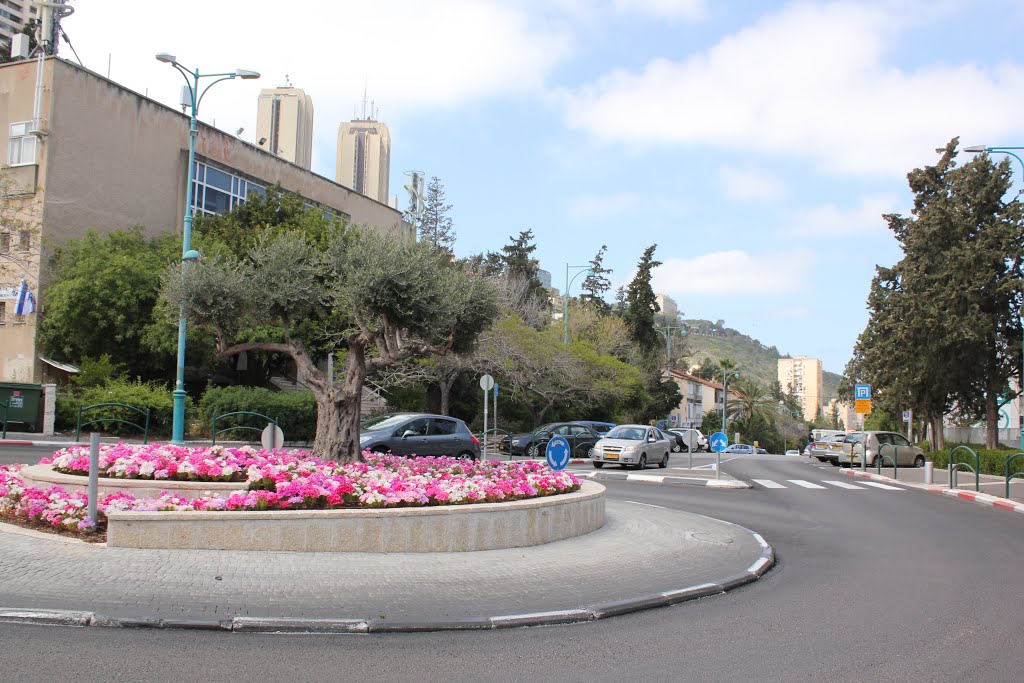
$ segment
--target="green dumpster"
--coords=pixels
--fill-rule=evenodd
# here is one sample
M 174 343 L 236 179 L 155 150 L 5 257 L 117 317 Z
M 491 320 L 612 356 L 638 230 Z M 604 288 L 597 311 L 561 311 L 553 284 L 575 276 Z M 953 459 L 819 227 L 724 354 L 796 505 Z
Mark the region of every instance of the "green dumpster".
M 6 419 L 7 429 L 21 430 L 31 432 L 37 429 L 41 417 L 43 400 L 43 385 L 36 384 L 5 382 L 0 382 L 0 421 L 3 421 L 6 413 Z

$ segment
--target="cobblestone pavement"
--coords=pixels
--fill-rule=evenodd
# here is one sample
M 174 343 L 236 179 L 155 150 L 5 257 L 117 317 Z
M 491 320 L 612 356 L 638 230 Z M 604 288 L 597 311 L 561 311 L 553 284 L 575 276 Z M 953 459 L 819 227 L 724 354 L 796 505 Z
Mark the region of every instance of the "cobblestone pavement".
M 240 618 L 354 619 L 408 624 L 450 622 L 563 610 L 576 610 L 647 597 L 707 583 L 718 584 L 719 590 L 754 579 L 771 565 L 771 551 L 759 536 L 741 527 L 695 514 L 624 501 L 607 501 L 607 525 L 585 536 L 535 547 L 481 552 L 405 554 L 139 550 L 97 546 L 0 525 L 0 609 L 80 610 L 114 620 L 194 620 L 207 623 Z

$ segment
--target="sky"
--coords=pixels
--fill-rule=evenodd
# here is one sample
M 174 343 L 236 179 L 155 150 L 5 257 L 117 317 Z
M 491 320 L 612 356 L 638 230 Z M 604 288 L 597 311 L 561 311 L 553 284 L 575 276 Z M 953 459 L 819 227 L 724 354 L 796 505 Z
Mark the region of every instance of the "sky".
M 203 99 L 200 119 L 253 142 L 259 89 L 293 83 L 314 98 L 315 126 L 312 171 L 334 180 L 337 127 L 361 112 L 364 92 L 392 133 L 390 192 L 406 207 L 406 171 L 439 177 L 452 207 L 458 257 L 499 249 L 526 228 L 534 232 L 540 266 L 552 273 L 554 287 L 565 289 L 566 266 L 586 265 L 604 244 L 614 288 L 629 283 L 644 248 L 657 243 L 653 289 L 671 295 L 685 317 L 718 320 L 788 354 L 821 358 L 826 370 L 841 372 L 867 319 L 865 300 L 876 265 L 891 266 L 902 254 L 881 215 L 908 212 L 912 205 L 905 174 L 939 159 L 935 151 L 957 135 L 962 145 L 1024 146 L 1024 0 L 894 0 L 777 2 L 769 0 L 312 0 L 292 6 L 277 1 L 140 3 L 123 0 L 76 1 L 62 25 L 84 66 L 173 107 L 184 79 L 153 56 L 164 51 L 205 74 L 241 68 L 261 71 L 261 80 L 221 82 Z M 1015 192 L 1020 189 L 1021 166 L 1014 163 Z M 65 44 L 59 55 L 76 59 Z

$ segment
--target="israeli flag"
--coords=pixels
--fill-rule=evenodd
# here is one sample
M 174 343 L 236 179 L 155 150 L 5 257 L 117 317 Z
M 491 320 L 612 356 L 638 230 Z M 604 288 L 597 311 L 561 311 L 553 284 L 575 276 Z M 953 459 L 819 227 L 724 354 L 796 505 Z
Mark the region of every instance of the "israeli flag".
M 35 311 L 35 299 L 24 278 L 23 277 L 17 290 L 17 301 L 15 311 L 15 315 L 26 315 Z

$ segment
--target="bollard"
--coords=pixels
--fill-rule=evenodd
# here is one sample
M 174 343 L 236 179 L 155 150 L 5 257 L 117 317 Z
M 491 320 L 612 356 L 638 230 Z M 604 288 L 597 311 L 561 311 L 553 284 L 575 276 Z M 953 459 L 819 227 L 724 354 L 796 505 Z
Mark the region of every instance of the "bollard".
M 95 525 L 98 520 L 97 515 L 98 481 L 100 432 L 92 432 L 90 435 L 90 456 L 88 490 L 88 502 L 87 513 L 88 517 Z
M 924 470 L 924 483 L 929 485 L 933 483 L 933 473 L 934 463 L 931 461 L 925 461 Z
M 721 452 L 720 451 L 716 453 L 715 479 L 718 480 L 720 479 Z

